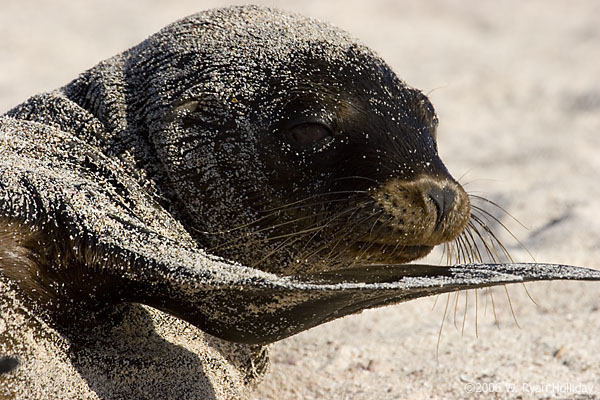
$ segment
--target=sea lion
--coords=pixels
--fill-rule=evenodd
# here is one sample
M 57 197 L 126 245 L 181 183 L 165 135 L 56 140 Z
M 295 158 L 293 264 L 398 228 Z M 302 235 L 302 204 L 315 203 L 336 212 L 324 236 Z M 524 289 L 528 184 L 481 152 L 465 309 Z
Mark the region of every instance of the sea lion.
M 600 279 L 598 272 L 571 267 L 513 264 L 452 267 L 402 264 L 424 256 L 437 244 L 459 239 L 470 222 L 469 198 L 459 184 L 453 179 L 438 156 L 435 134 L 437 119 L 427 96 L 403 83 L 379 57 L 338 28 L 296 15 L 252 6 L 207 11 L 178 21 L 131 49 L 97 65 L 61 89 L 33 97 L 2 117 L 0 141 L 0 268 L 7 295 L 17 291 L 21 305 L 60 341 L 62 337 L 89 346 L 109 326 L 121 326 L 120 319 L 131 315 L 136 328 L 156 319 L 130 303 L 149 305 L 188 322 L 204 332 L 242 345 L 209 343 L 211 349 L 225 346 L 227 355 L 217 369 L 232 364 L 253 382 L 264 372 L 264 345 L 333 319 L 369 308 L 448 291 L 541 279 Z M 101 366 L 120 365 L 121 352 L 111 359 L 102 358 Z M 74 360 L 74 348 L 58 348 Z

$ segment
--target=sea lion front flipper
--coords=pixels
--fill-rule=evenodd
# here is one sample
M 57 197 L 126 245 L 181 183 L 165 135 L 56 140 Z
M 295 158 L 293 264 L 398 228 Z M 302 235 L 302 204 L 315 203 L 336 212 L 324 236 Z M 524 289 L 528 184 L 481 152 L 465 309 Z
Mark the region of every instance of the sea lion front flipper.
M 265 344 L 281 339 L 325 322 L 366 309 L 405 301 L 431 295 L 461 290 L 529 281 L 565 279 L 586 280 L 600 280 L 600 271 L 573 266 L 542 264 L 471 264 L 454 266 L 450 268 L 430 265 L 410 265 L 370 266 L 364 275 L 366 282 L 358 281 L 353 271 L 325 273 L 312 276 L 308 281 L 290 277 L 280 277 L 259 273 L 254 277 L 230 282 L 225 286 L 210 291 L 211 300 L 206 306 L 208 311 L 212 306 L 213 312 L 198 312 L 204 300 L 193 296 L 181 298 L 176 308 L 159 305 L 217 336 L 234 341 Z M 177 292 L 190 292 L 182 286 Z M 195 280 L 180 283 L 186 285 Z M 188 308 L 187 313 L 180 312 Z

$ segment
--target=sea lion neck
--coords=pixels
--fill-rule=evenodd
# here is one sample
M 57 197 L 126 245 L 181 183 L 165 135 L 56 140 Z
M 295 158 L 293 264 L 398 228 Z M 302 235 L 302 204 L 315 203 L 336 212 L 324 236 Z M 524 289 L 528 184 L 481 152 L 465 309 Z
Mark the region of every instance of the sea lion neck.
M 102 62 L 85 72 L 62 88 L 46 93 L 36 95 L 9 111 L 6 115 L 18 119 L 47 124 L 69 133 L 96 147 L 109 157 L 117 157 L 125 168 L 135 174 L 135 170 L 152 164 L 151 155 L 147 142 L 146 130 L 140 123 L 140 105 L 132 91 L 130 81 L 126 76 L 125 65 L 132 51 L 128 51 Z

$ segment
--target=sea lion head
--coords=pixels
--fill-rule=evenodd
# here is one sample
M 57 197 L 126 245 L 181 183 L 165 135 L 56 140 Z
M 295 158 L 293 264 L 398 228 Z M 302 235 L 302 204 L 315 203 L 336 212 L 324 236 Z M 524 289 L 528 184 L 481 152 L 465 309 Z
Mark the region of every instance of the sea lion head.
M 209 252 L 256 268 L 287 274 L 341 268 L 358 263 L 403 263 L 425 256 L 438 244 L 454 240 L 464 229 L 470 217 L 470 204 L 464 189 L 453 179 L 439 157 L 436 140 L 437 116 L 426 95 L 402 82 L 378 56 L 344 32 L 332 26 L 297 15 L 256 7 L 246 7 L 228 11 L 216 10 L 187 18 L 151 37 L 160 48 L 168 73 L 153 73 L 139 86 L 164 102 L 145 106 L 149 136 L 167 177 L 166 181 L 185 213 L 188 229 L 205 245 Z M 137 59 L 132 68 L 143 62 Z

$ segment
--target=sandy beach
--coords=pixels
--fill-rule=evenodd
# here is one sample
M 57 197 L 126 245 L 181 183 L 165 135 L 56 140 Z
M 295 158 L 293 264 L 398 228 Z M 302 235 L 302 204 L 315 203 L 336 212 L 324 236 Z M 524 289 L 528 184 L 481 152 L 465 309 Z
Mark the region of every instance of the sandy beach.
M 297 12 L 329 22 L 348 31 L 381 55 L 404 81 L 428 94 L 439 116 L 438 144 L 444 163 L 470 194 L 483 196 L 500 205 L 507 213 L 489 204 L 480 203 L 509 228 L 511 235 L 498 224 L 493 227 L 515 260 L 568 264 L 600 269 L 600 156 L 600 3 L 590 0 L 564 2 L 530 1 L 485 2 L 440 0 L 420 2 L 374 0 L 369 2 L 315 1 L 297 2 L 289 1 L 255 2 Z M 526 285 L 530 296 L 521 285 L 422 299 L 337 320 L 271 345 L 271 369 L 251 399 L 446 399 L 469 398 L 526 399 L 600 399 L 600 283 L 554 282 Z M 66 1 L 0 0 L 0 114 L 35 94 L 61 86 L 98 62 L 132 46 L 174 20 L 204 9 L 246 2 L 203 1 Z M 438 252 L 428 257 L 425 262 L 444 263 Z

